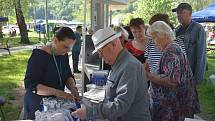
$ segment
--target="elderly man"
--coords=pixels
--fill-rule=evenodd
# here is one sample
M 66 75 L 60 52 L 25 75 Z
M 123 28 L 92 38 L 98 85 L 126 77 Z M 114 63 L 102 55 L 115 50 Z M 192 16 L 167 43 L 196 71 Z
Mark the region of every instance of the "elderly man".
M 134 57 L 126 50 L 123 48 L 119 39 L 122 33 L 115 33 L 113 29 L 108 27 L 103 29 L 98 30 L 92 37 L 95 49 L 92 53 L 98 52 L 101 58 L 102 57 L 105 62 L 111 65 L 112 69 L 108 78 L 106 88 L 106 92 L 104 101 L 92 107 L 88 106 L 81 108 L 72 113 L 72 115 L 79 118 L 100 119 L 107 119 L 110 121 L 151 121 L 149 110 L 149 100 L 147 92 L 147 81 L 143 65 Z
M 180 24 L 176 29 L 176 35 L 177 39 L 181 39 L 184 43 L 188 59 L 194 76 L 196 84 L 200 83 L 203 80 L 206 67 L 206 33 L 204 29 L 200 24 L 193 21 L 192 20 L 192 7 L 187 3 L 180 3 L 177 8 L 173 9 L 172 11 L 177 13 L 177 17 Z

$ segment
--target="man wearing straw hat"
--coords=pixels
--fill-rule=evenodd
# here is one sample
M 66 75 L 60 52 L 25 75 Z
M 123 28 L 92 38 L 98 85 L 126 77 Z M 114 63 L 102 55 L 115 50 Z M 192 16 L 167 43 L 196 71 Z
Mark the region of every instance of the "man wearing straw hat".
M 102 29 L 98 30 L 92 37 L 95 48 L 93 53 L 97 52 L 104 60 L 107 64 L 111 65 L 112 69 L 108 78 L 106 89 L 105 98 L 102 103 L 97 104 L 93 107 L 86 105 L 72 113 L 73 116 L 83 119 L 108 119 L 108 121 L 151 121 L 149 110 L 149 100 L 147 92 L 147 81 L 144 69 L 142 64 L 126 50 L 122 46 L 119 39 L 122 33 L 115 33 L 113 29 L 109 27 Z

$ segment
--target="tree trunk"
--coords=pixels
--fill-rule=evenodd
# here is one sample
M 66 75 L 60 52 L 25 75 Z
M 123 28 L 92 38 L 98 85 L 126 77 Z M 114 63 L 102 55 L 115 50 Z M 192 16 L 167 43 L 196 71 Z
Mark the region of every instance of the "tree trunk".
M 4 16 L 2 14 L 3 8 L 2 1 L 0 1 L 1 5 L 0 3 L 0 17 Z M 3 38 L 2 27 L 2 23 L 0 21 L 0 39 Z
M 28 36 L 27 25 L 26 27 L 25 19 L 23 15 L 23 12 L 22 12 L 20 0 L 14 0 L 15 9 L 17 21 L 18 26 L 19 26 L 21 38 L 21 43 L 28 44 L 30 43 Z

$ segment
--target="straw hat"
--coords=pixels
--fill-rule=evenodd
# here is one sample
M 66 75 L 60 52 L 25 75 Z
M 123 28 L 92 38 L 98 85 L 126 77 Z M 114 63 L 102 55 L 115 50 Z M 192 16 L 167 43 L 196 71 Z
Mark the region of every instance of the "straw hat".
M 108 28 L 101 29 L 95 32 L 96 33 L 92 35 L 92 38 L 95 49 L 92 53 L 94 54 L 96 52 L 101 48 L 108 44 L 110 42 L 117 38 L 119 38 L 121 35 L 121 33 L 117 33 L 110 27 L 106 27 Z

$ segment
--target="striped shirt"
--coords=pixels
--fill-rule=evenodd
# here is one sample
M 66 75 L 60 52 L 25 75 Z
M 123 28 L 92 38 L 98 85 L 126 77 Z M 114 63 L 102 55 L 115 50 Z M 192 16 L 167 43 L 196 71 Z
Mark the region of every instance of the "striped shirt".
M 162 54 L 162 52 L 156 48 L 154 42 L 151 40 L 150 39 L 147 43 L 147 45 L 144 56 L 147 58 L 149 66 L 150 72 L 156 74 L 158 67 L 157 68 L 158 64 L 158 63 Z M 186 52 L 185 47 L 183 42 L 184 38 L 184 35 L 181 35 L 177 37 L 175 41 L 182 49 L 186 56 Z

